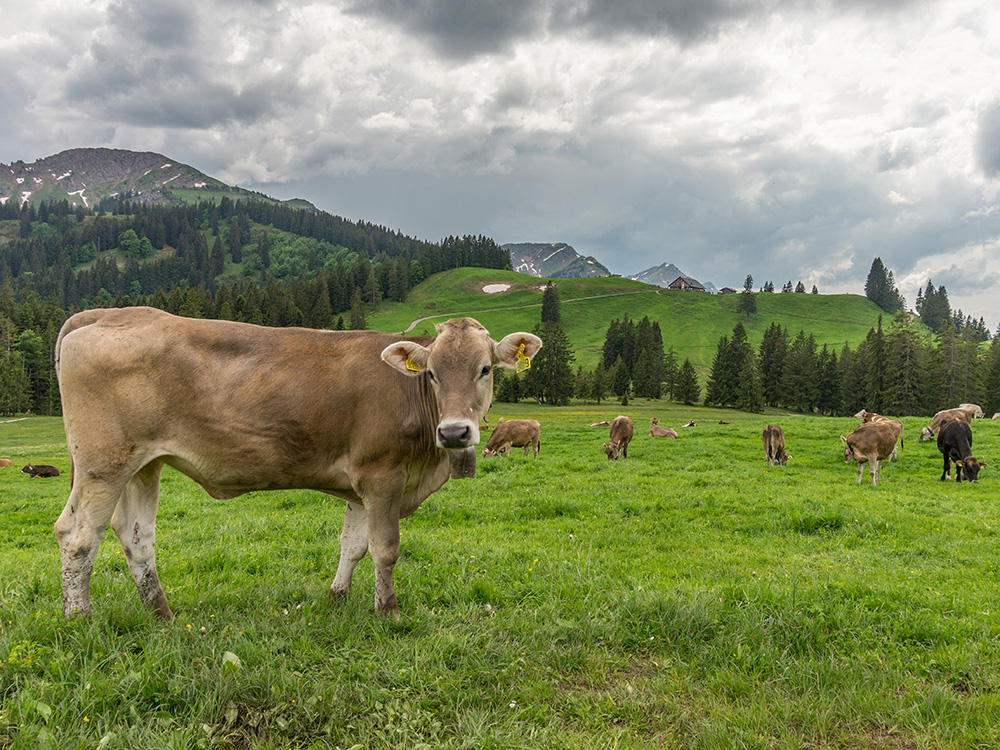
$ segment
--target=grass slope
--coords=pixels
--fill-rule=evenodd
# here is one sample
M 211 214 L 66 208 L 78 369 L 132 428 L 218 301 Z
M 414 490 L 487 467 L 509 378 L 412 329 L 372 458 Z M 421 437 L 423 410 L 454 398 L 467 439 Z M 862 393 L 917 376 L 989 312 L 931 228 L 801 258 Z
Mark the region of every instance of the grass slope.
M 597 365 L 609 321 L 627 315 L 635 321 L 646 315 L 660 324 L 666 350 L 672 345 L 680 361 L 689 356 L 702 377 L 709 372 L 720 335 L 730 335 L 736 322 L 744 322 L 751 343 L 757 346 L 771 321 L 787 328 L 792 338 L 801 330 L 814 335 L 819 345 L 826 343 L 839 350 L 846 341 L 855 347 L 884 313 L 867 298 L 857 295 L 756 294 L 758 311 L 748 323 L 736 310 L 739 296 L 676 292 L 618 277 L 590 279 L 568 279 L 556 281 L 561 301 L 562 324 L 577 355 L 576 363 L 591 368 Z M 389 303 L 370 317 L 369 328 L 400 332 L 418 318 L 430 318 L 414 327 L 412 333 L 432 332 L 434 323 L 462 314 L 475 317 L 497 336 L 516 330 L 532 330 L 539 318 L 544 280 L 516 273 L 470 268 L 463 268 L 437 274 L 412 290 L 406 304 Z M 510 284 L 510 290 L 500 294 L 485 294 L 482 286 L 493 283 Z
M 854 484 L 854 467 L 843 464 L 838 436 L 855 426 L 852 419 L 758 415 L 640 401 L 624 409 L 638 428 L 627 459 L 610 463 L 600 448 L 608 429 L 587 426 L 620 413 L 618 404 L 539 409 L 527 404 L 495 406 L 493 416 L 540 418 L 543 438 L 540 456 L 481 459 L 477 478 L 450 482 L 402 524 L 402 554 L 394 576 L 404 618 L 399 624 L 371 614 L 373 575 L 370 560 L 361 561 L 350 596 L 332 604 L 325 594 L 336 564 L 343 502 L 312 492 L 257 492 L 232 500 L 213 500 L 185 477 L 165 469 L 157 528 L 158 568 L 178 619 L 162 624 L 143 611 L 117 541 L 108 531 L 94 570 L 92 618 L 68 621 L 61 616 L 59 559 L 51 527 L 69 492 L 65 444 L 59 419 L 37 418 L 0 425 L 4 457 L 57 464 L 65 473 L 54 480 L 32 480 L 10 468 L 0 473 L 0 747 L 147 748 L 616 748 L 724 750 L 731 748 L 969 749 L 994 746 L 1000 734 L 1000 626 L 996 617 L 1000 541 L 995 510 L 1000 423 L 975 423 L 976 454 L 991 462 L 978 485 L 939 482 L 941 458 L 934 445 L 916 440 L 923 420 L 906 419 L 906 445 L 875 486 Z M 759 437 L 768 420 L 782 423 L 793 458 L 785 468 L 766 468 Z M 678 440 L 654 440 L 645 435 L 652 414 L 681 433 Z

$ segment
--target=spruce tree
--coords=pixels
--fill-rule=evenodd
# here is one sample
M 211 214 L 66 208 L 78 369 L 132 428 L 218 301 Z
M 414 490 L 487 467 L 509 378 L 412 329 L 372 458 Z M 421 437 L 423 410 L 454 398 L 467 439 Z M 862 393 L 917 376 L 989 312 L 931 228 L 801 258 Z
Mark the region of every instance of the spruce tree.
M 541 319 L 542 323 L 550 322 L 559 324 L 561 316 L 560 301 L 556 287 L 550 279 L 545 287 L 543 293 L 541 313 Z
M 701 389 L 698 383 L 696 371 L 691 363 L 689 357 L 685 359 L 679 370 L 675 390 L 675 399 L 686 404 L 691 405 L 698 401 Z

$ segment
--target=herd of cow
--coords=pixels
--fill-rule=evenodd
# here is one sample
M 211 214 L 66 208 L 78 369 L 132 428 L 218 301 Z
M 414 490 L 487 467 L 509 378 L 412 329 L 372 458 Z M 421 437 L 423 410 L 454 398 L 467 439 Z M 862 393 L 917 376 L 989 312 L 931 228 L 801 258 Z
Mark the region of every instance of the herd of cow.
M 543 343 L 537 336 L 519 331 L 497 341 L 473 318 L 452 319 L 437 325 L 437 337 L 407 337 L 371 331 L 336 332 L 297 328 L 273 328 L 229 321 L 181 318 L 151 307 L 86 310 L 67 319 L 54 347 L 70 461 L 70 496 L 54 527 L 60 550 L 64 614 L 68 616 L 90 613 L 90 580 L 101 537 L 109 524 L 119 539 L 142 601 L 159 617 L 173 617 L 155 565 L 155 528 L 162 466 L 169 465 L 190 477 L 215 498 L 231 498 L 254 490 L 315 489 L 346 500 L 338 568 L 329 590 L 332 597 L 347 595 L 357 563 L 368 553 L 374 562 L 376 611 L 400 617 L 391 575 L 399 554 L 399 523 L 472 458 L 492 398 L 494 367 L 523 370 Z M 891 455 L 900 436 L 894 422 L 871 415 L 845 442 L 845 456 L 874 466 L 873 485 L 881 462 Z M 957 462 L 957 477 L 975 481 L 982 465 L 971 456 L 970 417 L 931 423 L 949 471 L 949 460 Z M 540 451 L 540 424 L 535 420 L 500 420 L 486 444 L 484 454 L 508 454 L 513 446 Z M 610 421 L 610 439 L 603 447 L 609 459 L 625 457 L 635 429 L 627 416 Z M 768 426 L 763 439 L 769 463 L 784 464 L 788 458 L 780 428 Z M 653 419 L 649 430 L 652 437 L 678 437 Z

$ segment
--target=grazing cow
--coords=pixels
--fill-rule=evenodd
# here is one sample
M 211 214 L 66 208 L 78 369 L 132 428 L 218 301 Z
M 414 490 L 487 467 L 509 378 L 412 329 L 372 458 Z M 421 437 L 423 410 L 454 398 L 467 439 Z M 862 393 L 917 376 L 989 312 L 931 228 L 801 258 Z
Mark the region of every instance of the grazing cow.
M 1000 412 L 996 412 L 993 416 L 992 419 L 995 420 L 1000 420 Z
M 950 475 L 950 466 L 951 460 L 955 462 L 956 481 L 961 482 L 964 473 L 968 482 L 978 482 L 978 474 L 981 469 L 987 466 L 987 462 L 980 462 L 972 454 L 972 433 L 970 424 L 964 421 L 956 419 L 950 419 L 943 422 L 937 435 L 937 446 L 943 457 L 943 472 L 940 479 L 944 482 Z
M 29 474 L 31 478 L 40 478 L 55 477 L 61 475 L 57 467 L 49 465 L 33 465 L 29 463 L 21 469 L 21 473 Z
M 499 422 L 491 434 L 487 443 L 482 452 L 482 456 L 493 455 L 509 455 L 510 447 L 524 447 L 524 457 L 527 457 L 529 450 L 533 450 L 533 458 L 537 458 L 537 454 L 540 448 L 540 423 L 536 420 L 509 420 Z
M 970 403 L 961 403 L 958 408 L 967 409 L 971 409 L 973 413 L 973 418 L 981 419 L 985 418 L 985 414 L 983 410 L 979 405 Z
M 11 467 L 15 464 L 9 459 L 0 459 L 0 467 Z
M 156 571 L 154 542 L 161 470 L 166 463 L 190 477 L 215 498 L 229 499 L 253 490 L 314 489 L 346 499 L 339 563 L 330 596 L 347 595 L 357 563 L 370 551 L 375 568 L 375 609 L 398 618 L 399 612 L 391 575 L 399 554 L 399 518 L 407 516 L 450 478 L 450 452 L 473 453 L 479 438 L 478 424 L 491 404 L 494 365 L 513 368 L 541 348 L 538 336 L 516 332 L 497 342 L 472 318 L 452 319 L 437 326 L 437 338 L 410 338 L 369 331 L 334 332 L 297 328 L 269 328 L 237 322 L 180 318 L 152 308 L 93 309 L 73 315 L 63 326 L 56 343 L 56 360 L 68 446 L 72 461 L 71 494 L 55 525 L 62 563 L 63 604 L 65 615 L 90 612 L 90 579 L 100 540 L 109 522 L 118 537 L 142 599 L 161 618 L 173 616 Z
M 844 446 L 844 462 L 848 463 L 853 460 L 858 462 L 857 483 L 861 483 L 865 463 L 869 463 L 869 473 L 873 486 L 877 485 L 880 475 L 881 463 L 894 452 L 898 435 L 896 427 L 886 422 L 861 423 L 848 437 L 841 436 Z
M 792 457 L 785 451 L 785 441 L 783 433 L 779 425 L 769 424 L 764 429 L 762 435 L 762 441 L 765 452 L 765 457 L 769 466 L 786 466 L 787 460 Z
M 634 427 L 631 419 L 626 416 L 619 415 L 611 422 L 610 431 L 610 442 L 603 445 L 606 454 L 609 460 L 616 460 L 620 457 L 627 457 L 627 447 L 634 434 Z
M 677 432 L 671 428 L 665 428 L 659 425 L 658 417 L 653 417 L 651 420 L 651 426 L 649 432 L 649 436 L 654 437 L 662 437 L 676 439 L 678 436 Z
M 921 429 L 921 434 L 920 441 L 925 442 L 931 439 L 938 431 L 942 422 L 948 419 L 958 419 L 970 423 L 975 416 L 977 409 L 982 410 L 974 405 L 964 407 L 960 407 L 952 409 L 942 410 L 935 414 L 930 424 Z

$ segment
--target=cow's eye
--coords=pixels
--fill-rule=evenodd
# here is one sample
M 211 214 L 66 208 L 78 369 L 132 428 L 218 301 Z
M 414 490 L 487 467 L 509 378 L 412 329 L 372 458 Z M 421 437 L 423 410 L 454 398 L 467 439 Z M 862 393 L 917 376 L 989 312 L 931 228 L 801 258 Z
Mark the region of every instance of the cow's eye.
M 437 379 L 434 374 L 432 370 L 428 370 L 428 374 L 431 381 L 433 382 L 437 382 Z
M 487 365 L 482 368 L 481 372 L 480 377 L 484 377 L 488 376 L 491 372 L 491 366 Z

